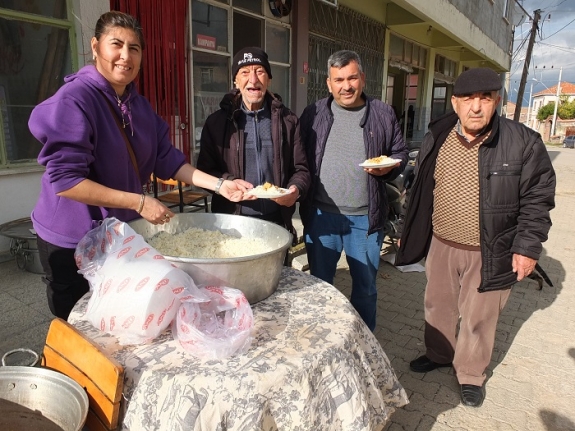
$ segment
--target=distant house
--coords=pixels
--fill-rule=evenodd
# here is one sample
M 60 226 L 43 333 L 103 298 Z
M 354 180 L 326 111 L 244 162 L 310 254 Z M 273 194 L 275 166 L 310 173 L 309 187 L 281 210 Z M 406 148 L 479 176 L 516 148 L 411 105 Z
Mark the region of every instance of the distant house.
M 551 102 L 556 102 L 557 98 L 557 84 L 533 95 L 532 106 L 526 124 L 540 133 L 546 141 L 550 140 L 552 118 L 542 121 L 537 120 L 537 114 L 540 108 Z M 569 102 L 575 99 L 575 84 L 567 82 L 560 82 L 560 98 L 566 97 Z M 564 120 L 557 117 L 555 131 L 555 136 L 564 136 L 566 128 L 574 126 L 575 120 Z
M 516 103 L 514 103 L 510 101 L 508 101 L 506 107 L 506 109 L 504 113 L 505 117 L 509 119 L 513 119 L 514 117 L 515 112 L 516 108 Z M 528 109 L 530 108 L 522 106 L 519 121 L 520 123 L 527 124 L 527 119 Z

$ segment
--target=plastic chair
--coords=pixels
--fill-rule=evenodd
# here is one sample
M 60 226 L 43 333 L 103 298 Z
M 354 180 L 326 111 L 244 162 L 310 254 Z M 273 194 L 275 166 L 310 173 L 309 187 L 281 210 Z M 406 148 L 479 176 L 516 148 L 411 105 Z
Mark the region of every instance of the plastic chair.
M 184 183 L 173 179 L 163 180 L 152 174 L 153 189 L 154 197 L 165 204 L 170 208 L 179 207 L 179 212 L 183 214 L 185 206 L 190 206 L 197 209 L 203 208 L 205 212 L 208 212 L 208 201 L 209 193 L 201 191 L 197 191 L 184 188 Z M 161 194 L 158 193 L 158 184 L 162 184 L 168 186 L 177 187 L 177 189 Z
M 122 395 L 124 376 L 124 369 L 118 362 L 108 356 L 92 341 L 79 332 L 71 325 L 62 319 L 56 318 L 51 322 L 46 339 L 43 354 L 46 367 L 56 370 L 70 377 L 86 390 L 89 401 L 89 409 L 84 430 L 95 431 L 113 431 L 118 427 L 120 406 Z

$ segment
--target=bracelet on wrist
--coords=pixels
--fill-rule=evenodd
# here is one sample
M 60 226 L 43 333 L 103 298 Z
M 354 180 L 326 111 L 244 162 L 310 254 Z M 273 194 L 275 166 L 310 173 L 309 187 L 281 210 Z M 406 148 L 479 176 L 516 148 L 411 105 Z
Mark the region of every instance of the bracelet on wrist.
M 214 190 L 214 193 L 218 195 L 220 195 L 220 189 L 224 181 L 224 179 L 223 178 L 219 178 Z
M 136 213 L 141 214 L 142 211 L 144 206 L 145 200 L 145 194 L 142 193 L 141 197 L 140 198 L 139 206 Z

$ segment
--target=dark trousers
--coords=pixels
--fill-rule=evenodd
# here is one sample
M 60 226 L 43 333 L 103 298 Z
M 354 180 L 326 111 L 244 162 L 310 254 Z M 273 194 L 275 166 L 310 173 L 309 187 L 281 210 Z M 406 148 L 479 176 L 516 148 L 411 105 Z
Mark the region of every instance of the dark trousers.
M 56 316 L 66 320 L 74 306 L 83 295 L 89 291 L 89 283 L 78 271 L 74 256 L 75 249 L 64 248 L 56 246 L 37 237 L 37 242 L 40 260 L 46 276 L 41 278 L 47 287 L 47 297 L 50 310 Z

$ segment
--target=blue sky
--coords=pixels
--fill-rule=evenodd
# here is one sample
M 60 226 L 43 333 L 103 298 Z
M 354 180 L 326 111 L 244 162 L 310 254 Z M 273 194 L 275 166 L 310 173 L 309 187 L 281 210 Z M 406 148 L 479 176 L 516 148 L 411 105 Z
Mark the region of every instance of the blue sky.
M 539 25 L 539 31 L 536 36 L 529 68 L 522 106 L 527 107 L 531 90 L 531 84 L 533 84 L 533 94 L 545 90 L 545 86 L 550 87 L 558 84 L 560 69 L 562 67 L 561 81 L 567 81 L 575 84 L 575 0 L 524 0 L 519 2 L 532 18 L 534 14 L 534 10 L 542 9 Z M 515 28 L 512 65 L 510 71 L 509 101 L 516 101 L 526 55 L 529 33 L 533 23 L 527 18 L 523 23 Z

